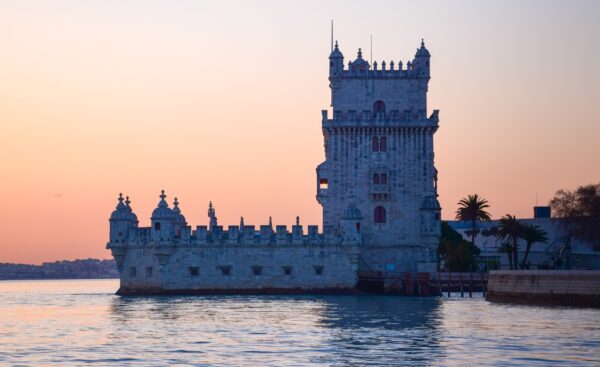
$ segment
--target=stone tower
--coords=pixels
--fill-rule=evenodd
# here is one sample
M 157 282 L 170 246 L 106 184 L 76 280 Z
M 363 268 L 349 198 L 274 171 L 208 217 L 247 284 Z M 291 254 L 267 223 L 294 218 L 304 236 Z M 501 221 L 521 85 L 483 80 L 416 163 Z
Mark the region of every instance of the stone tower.
M 323 225 L 325 230 L 333 231 L 345 237 L 360 238 L 361 259 L 358 270 L 398 272 L 403 271 L 435 271 L 436 251 L 440 233 L 440 206 L 437 199 L 437 175 L 434 163 L 433 136 L 438 127 L 438 110 L 427 116 L 427 93 L 430 76 L 430 54 L 422 41 L 413 60 L 406 64 L 390 62 L 370 65 L 363 57 L 359 48 L 356 59 L 344 66 L 344 57 L 336 42 L 329 58 L 329 76 L 333 116 L 328 116 L 327 110 L 321 111 L 326 160 L 317 167 L 317 199 L 323 208 Z M 348 223 L 354 218 L 357 223 Z

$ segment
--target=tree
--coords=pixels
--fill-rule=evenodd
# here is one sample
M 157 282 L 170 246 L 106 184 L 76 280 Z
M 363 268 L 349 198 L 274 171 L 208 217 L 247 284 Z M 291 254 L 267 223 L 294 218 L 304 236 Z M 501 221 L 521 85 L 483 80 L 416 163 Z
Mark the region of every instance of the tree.
M 567 232 L 568 237 L 572 236 L 584 242 L 590 243 L 596 251 L 600 251 L 600 183 L 577 187 L 576 191 L 561 190 L 557 191 L 554 198 L 550 202 L 554 216 L 558 218 Z
M 478 194 L 473 194 L 461 199 L 458 203 L 459 207 L 456 211 L 456 219 L 463 222 L 471 222 L 471 230 L 468 232 L 471 237 L 471 243 L 474 245 L 475 238 L 478 233 L 476 226 L 478 222 L 486 222 L 491 221 L 490 214 L 485 209 L 490 208 L 487 200 L 478 196 Z
M 523 227 L 521 223 L 517 220 L 515 216 L 507 214 L 500 219 L 500 223 L 498 227 L 497 236 L 502 240 L 506 242 L 510 246 L 509 253 L 509 257 L 511 250 L 513 255 L 512 261 L 510 265 L 511 269 L 516 269 L 518 265 L 518 241 L 521 237 L 523 233 Z
M 476 256 L 480 254 L 480 249 L 470 242 L 463 239 L 462 235 L 455 230 L 446 222 L 442 222 L 442 227 L 440 241 L 438 248 L 438 259 L 444 262 L 446 270 L 457 272 L 475 271 L 477 268 Z
M 528 267 L 527 262 L 528 256 L 531 248 L 534 243 L 548 243 L 549 240 L 546 232 L 537 225 L 529 224 L 524 224 L 522 227 L 522 232 L 521 237 L 526 243 L 526 247 L 524 257 L 522 264 L 522 268 Z

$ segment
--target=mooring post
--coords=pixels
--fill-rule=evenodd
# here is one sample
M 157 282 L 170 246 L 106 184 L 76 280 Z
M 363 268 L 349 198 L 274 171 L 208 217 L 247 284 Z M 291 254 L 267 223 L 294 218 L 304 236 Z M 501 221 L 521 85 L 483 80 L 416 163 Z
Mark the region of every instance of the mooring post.
M 460 289 L 461 297 L 464 297 L 463 280 L 463 274 L 461 273 L 459 273 L 459 277 Z
M 471 271 L 470 275 L 469 292 L 469 297 L 472 298 L 472 291 L 474 284 L 473 278 L 473 274 Z
M 448 272 L 448 283 L 447 296 L 450 297 L 451 289 L 451 272 Z
M 486 286 L 484 278 L 484 273 L 481 273 L 481 284 L 483 296 L 484 298 L 486 295 Z

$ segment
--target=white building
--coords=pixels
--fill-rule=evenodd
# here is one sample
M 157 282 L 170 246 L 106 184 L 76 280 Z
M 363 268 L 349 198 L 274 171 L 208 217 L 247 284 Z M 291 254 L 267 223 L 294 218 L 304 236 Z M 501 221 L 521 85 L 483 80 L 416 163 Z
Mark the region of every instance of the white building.
M 170 209 L 163 190 L 157 207 L 152 214 L 150 227 L 141 228 L 128 200 L 120 196 L 118 204 L 110 219 L 110 239 L 107 245 L 116 260 L 121 278 L 120 293 L 204 293 L 353 292 L 361 271 L 395 272 L 435 271 L 436 252 L 440 234 L 440 206 L 437 200 L 437 183 L 434 159 L 433 136 L 438 127 L 438 110 L 427 117 L 427 90 L 430 77 L 430 55 L 422 41 L 413 60 L 406 63 L 385 62 L 369 64 L 358 49 L 357 58 L 344 67 L 344 57 L 336 44 L 329 58 L 329 76 L 333 114 L 330 119 L 326 110 L 322 111 L 322 126 L 325 143 L 325 161 L 317 167 L 317 199 L 323 208 L 323 232 L 319 233 L 316 226 L 309 225 L 306 232 L 298 220 L 289 232 L 286 226 L 261 225 L 258 230 L 253 225 L 230 225 L 226 231 L 218 223 L 215 210 L 211 203 L 208 211 L 209 225 L 189 226 L 176 199 Z

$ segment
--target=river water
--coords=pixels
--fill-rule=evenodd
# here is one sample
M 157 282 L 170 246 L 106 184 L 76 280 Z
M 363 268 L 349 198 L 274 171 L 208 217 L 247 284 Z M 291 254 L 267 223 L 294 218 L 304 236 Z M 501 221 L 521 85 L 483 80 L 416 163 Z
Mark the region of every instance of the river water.
M 481 365 L 568 366 L 600 366 L 600 309 L 518 306 L 488 303 L 483 298 L 415 298 L 384 296 L 209 296 L 121 297 L 113 294 L 118 287 L 118 280 L 55 280 L 49 281 L 0 281 L 0 365 L 55 366 L 315 366 L 475 366 Z

